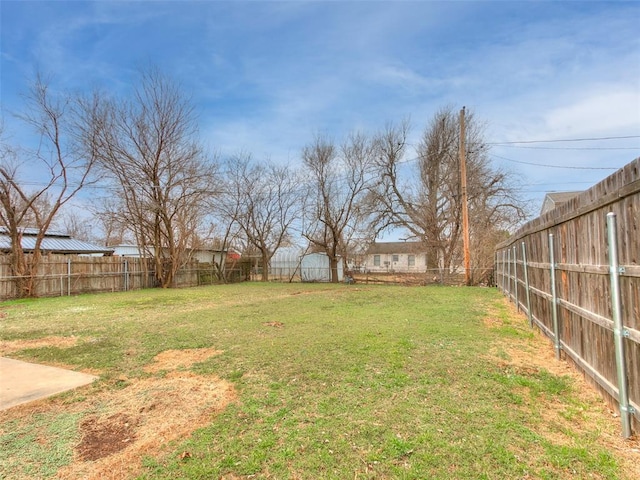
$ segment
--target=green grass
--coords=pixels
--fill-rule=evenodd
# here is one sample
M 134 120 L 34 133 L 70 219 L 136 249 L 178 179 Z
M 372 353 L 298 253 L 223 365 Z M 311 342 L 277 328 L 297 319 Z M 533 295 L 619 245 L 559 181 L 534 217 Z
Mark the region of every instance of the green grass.
M 219 376 L 233 383 L 240 398 L 162 458 L 144 458 L 142 479 L 246 477 L 284 479 L 379 479 L 626 478 L 616 458 L 597 442 L 597 432 L 550 425 L 540 411 L 551 401 L 568 417 L 575 418 L 578 402 L 571 379 L 544 371 L 518 371 L 496 361 L 508 357 L 502 346 L 516 342 L 528 344 L 535 340 L 524 318 L 510 319 L 496 290 L 476 288 L 245 284 L 177 290 L 155 290 L 4 303 L 0 335 L 5 340 L 75 335 L 79 340 L 75 347 L 29 349 L 13 354 L 15 358 L 95 369 L 103 372 L 95 389 L 116 389 L 123 376 L 133 382 L 157 353 L 169 349 L 214 347 L 225 352 L 191 368 L 198 374 Z M 53 414 L 21 424 L 2 423 L 2 446 L 9 459 L 0 464 L 0 478 L 45 478 L 70 459 L 78 417 L 61 418 Z M 54 459 L 38 449 L 21 454 L 24 476 L 9 477 L 8 471 L 20 463 L 14 452 L 37 432 L 61 422 L 71 426 L 55 441 L 60 452 Z M 489 308 L 500 313 L 501 327 L 488 329 L 483 322 Z M 283 328 L 267 327 L 266 322 L 283 322 Z M 181 459 L 180 452 L 190 452 L 190 456 Z M 544 436 L 549 429 L 558 435 Z
M 22 424 L 16 421 L 10 421 L 5 423 L 0 434 L 0 470 L 1 478 L 12 476 L 14 478 L 47 478 L 55 475 L 59 468 L 69 463 L 72 458 L 72 450 L 68 447 L 77 441 L 77 433 L 79 414 L 70 414 L 65 413 L 53 415 L 34 415 L 28 424 Z

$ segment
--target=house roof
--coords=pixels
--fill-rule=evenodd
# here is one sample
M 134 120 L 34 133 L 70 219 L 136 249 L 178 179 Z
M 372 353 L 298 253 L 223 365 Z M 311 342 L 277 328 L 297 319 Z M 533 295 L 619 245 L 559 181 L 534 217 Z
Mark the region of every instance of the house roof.
M 392 254 L 415 253 L 423 253 L 426 249 L 423 242 L 407 242 L 401 241 L 399 242 L 375 242 L 371 244 L 367 250 L 366 254 Z
M 45 253 L 74 254 L 89 254 L 96 253 L 109 254 L 113 253 L 113 249 L 74 239 L 71 239 L 70 235 L 57 232 L 46 233 L 40 246 L 40 250 Z M 24 229 L 21 242 L 22 247 L 25 252 L 30 252 L 34 251 L 38 229 Z M 0 252 L 9 252 L 11 249 L 11 240 L 5 227 L 0 227 Z
M 142 257 L 152 257 L 155 253 L 155 248 L 151 246 L 146 247 L 146 253 L 144 253 L 140 246 L 129 244 L 120 244 L 118 245 L 113 245 L 109 247 L 115 255 L 119 256 Z M 209 248 L 198 248 L 194 249 L 186 249 L 193 254 L 203 253 L 214 254 L 226 254 L 228 250 L 224 250 Z M 169 249 L 165 249 L 166 252 Z
M 546 194 L 542 204 L 541 213 L 542 214 L 553 209 L 562 204 L 567 202 L 578 195 L 582 193 L 582 191 L 572 191 L 568 192 L 550 192 Z

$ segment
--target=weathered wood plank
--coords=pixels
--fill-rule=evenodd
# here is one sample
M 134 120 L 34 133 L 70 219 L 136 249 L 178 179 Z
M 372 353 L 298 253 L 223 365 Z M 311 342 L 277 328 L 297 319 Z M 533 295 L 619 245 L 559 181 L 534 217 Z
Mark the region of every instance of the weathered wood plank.
M 630 403 L 640 405 L 640 157 L 612 175 L 568 202 L 523 226 L 510 238 L 498 246 L 498 251 L 507 250 L 524 242 L 527 250 L 527 261 L 531 303 L 531 313 L 537 326 L 548 336 L 553 337 L 548 236 L 553 233 L 556 268 L 556 289 L 558 296 L 558 317 L 560 340 L 567 355 L 575 365 L 586 373 L 609 399 L 610 404 L 615 404 L 617 378 L 613 334 L 611 288 L 607 231 L 607 213 L 614 212 L 618 219 L 618 257 L 621 268 L 619 281 L 622 309 L 622 322 L 627 336 L 624 340 L 626 355 L 625 371 L 628 377 Z M 640 417 L 636 414 L 636 433 L 640 421 Z M 518 293 L 524 297 L 524 287 Z

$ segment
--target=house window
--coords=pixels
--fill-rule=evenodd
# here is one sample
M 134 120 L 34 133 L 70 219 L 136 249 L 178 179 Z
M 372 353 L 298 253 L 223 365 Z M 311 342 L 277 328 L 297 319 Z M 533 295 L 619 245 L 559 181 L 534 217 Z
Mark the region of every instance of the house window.
M 408 255 L 408 266 L 415 266 L 415 255 Z
M 374 266 L 380 266 L 380 255 L 374 255 Z
M 394 254 L 393 256 L 392 254 L 392 260 L 395 264 L 396 263 L 399 261 L 399 256 L 398 254 Z

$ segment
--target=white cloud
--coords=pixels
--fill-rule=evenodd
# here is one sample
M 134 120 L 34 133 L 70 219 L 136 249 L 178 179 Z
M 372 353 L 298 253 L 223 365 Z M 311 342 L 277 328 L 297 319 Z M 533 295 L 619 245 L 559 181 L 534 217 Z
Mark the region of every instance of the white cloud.
M 592 94 L 570 104 L 550 110 L 545 116 L 547 127 L 562 136 L 583 135 L 602 135 L 608 133 L 618 134 L 628 132 L 640 132 L 640 90 L 621 90 L 614 85 L 608 85 L 603 91 Z

